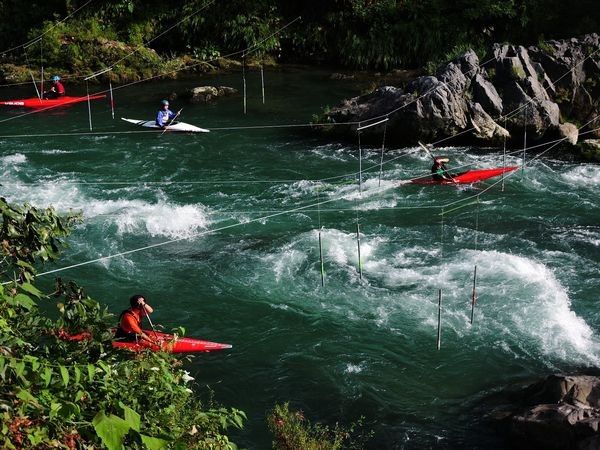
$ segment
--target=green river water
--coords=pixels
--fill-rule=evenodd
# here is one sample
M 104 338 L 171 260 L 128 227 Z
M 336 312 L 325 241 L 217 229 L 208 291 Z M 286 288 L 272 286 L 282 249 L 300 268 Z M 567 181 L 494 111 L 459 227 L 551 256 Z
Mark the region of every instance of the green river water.
M 174 243 L 62 272 L 62 278 L 76 280 L 116 314 L 126 307 L 129 295 L 142 292 L 156 309 L 153 320 L 168 329 L 184 325 L 188 335 L 233 344 L 231 351 L 197 356 L 188 367 L 203 392 L 210 386 L 217 401 L 246 411 L 250 421 L 233 438 L 247 449 L 265 449 L 271 445 L 264 418 L 274 403 L 289 400 L 314 420 L 349 423 L 363 416 L 375 435 L 369 448 L 409 449 L 436 448 L 509 448 L 483 419 L 487 397 L 510 384 L 532 380 L 556 371 L 599 366 L 600 303 L 597 295 L 600 273 L 600 166 L 541 158 L 506 180 L 504 193 L 497 186 L 482 195 L 477 226 L 475 205 L 444 214 L 443 240 L 439 205 L 470 198 L 480 190 L 400 185 L 399 181 L 426 173 L 431 161 L 417 148 L 387 148 L 380 188 L 377 168 L 365 172 L 362 197 L 358 195 L 354 176 L 317 181 L 358 171 L 358 144 L 332 142 L 296 129 L 219 130 L 204 135 L 138 134 L 20 138 L 5 138 L 9 134 L 84 132 L 89 128 L 85 103 L 65 110 L 15 117 L 24 111 L 2 110 L 0 117 L 1 194 L 10 201 L 82 211 L 86 221 L 75 230 L 63 258 L 48 270 L 169 240 L 185 238 Z M 284 123 L 305 123 L 324 106 L 358 93 L 359 85 L 331 80 L 321 71 L 288 70 L 266 73 L 266 106 L 260 103 L 259 74 L 249 73 L 248 115 L 243 117 L 241 96 L 222 99 L 211 105 L 189 105 L 174 101 L 172 110 L 184 105 L 182 120 L 207 128 Z M 137 85 L 115 91 L 117 120 L 112 120 L 106 102 L 92 104 L 94 131 L 139 131 L 119 118 L 153 119 L 158 101 L 168 92 L 202 84 L 241 86 L 240 74 L 205 77 L 197 80 Z M 452 156 L 452 165 L 471 164 L 479 168 L 502 166 L 502 156 L 497 150 L 447 147 L 438 152 Z M 317 208 L 249 222 L 269 214 L 318 202 L 326 202 L 320 205 L 326 286 L 320 287 Z M 436 352 L 437 288 L 444 291 L 442 349 Z M 473 326 L 469 322 L 473 266 L 478 265 L 478 302 Z M 360 219 L 363 280 L 357 275 L 356 208 Z M 363 146 L 365 168 L 379 163 L 379 146 Z M 2 98 L 30 96 L 32 90 L 4 91 Z M 242 224 L 213 234 L 205 231 L 232 224 Z M 39 277 L 41 285 L 50 288 L 53 277 Z M 512 155 L 509 164 L 521 164 L 520 155 Z

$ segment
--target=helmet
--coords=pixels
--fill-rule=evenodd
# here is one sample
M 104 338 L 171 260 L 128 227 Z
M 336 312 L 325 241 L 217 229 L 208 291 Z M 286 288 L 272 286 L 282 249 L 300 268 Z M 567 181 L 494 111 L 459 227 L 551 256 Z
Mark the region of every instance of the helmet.
M 169 106 L 169 101 L 165 99 L 161 101 L 161 104 L 164 106 Z
M 59 81 L 61 80 L 60 76 L 55 75 L 55 77 L 54 75 L 51 79 L 51 81 L 55 82 L 53 81 Z

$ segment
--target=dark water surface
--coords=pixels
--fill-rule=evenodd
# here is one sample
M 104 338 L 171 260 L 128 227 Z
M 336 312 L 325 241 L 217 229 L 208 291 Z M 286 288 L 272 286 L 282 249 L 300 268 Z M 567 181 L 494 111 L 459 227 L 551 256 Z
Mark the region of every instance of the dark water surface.
M 245 410 L 250 418 L 244 431 L 235 434 L 237 442 L 252 449 L 270 448 L 264 417 L 275 402 L 289 400 L 312 418 L 332 423 L 338 420 L 348 423 L 363 415 L 376 433 L 371 448 L 504 448 L 506 444 L 482 421 L 482 399 L 505 385 L 563 370 L 598 365 L 600 242 L 600 166 L 540 159 L 524 172 L 507 179 L 504 193 L 497 186 L 481 196 L 478 227 L 474 205 L 444 215 L 444 239 L 441 245 L 441 205 L 478 194 L 479 190 L 399 185 L 398 181 L 426 173 L 430 161 L 416 148 L 391 148 L 387 154 L 380 188 L 376 168 L 366 173 L 362 198 L 352 177 L 318 181 L 358 170 L 358 145 L 331 143 L 294 129 L 218 130 L 205 135 L 141 134 L 13 139 L 0 137 L 1 193 L 11 201 L 83 211 L 85 220 L 69 241 L 71 245 L 56 268 L 173 239 L 187 238 L 174 243 L 67 271 L 60 276 L 75 279 L 115 313 L 124 308 L 130 294 L 144 292 L 156 310 L 154 321 L 170 328 L 182 325 L 189 335 L 234 344 L 230 352 L 198 356 L 188 368 L 200 386 L 210 386 L 219 402 Z M 243 117 L 241 97 L 226 98 L 209 105 L 174 104 L 174 109 L 184 105 L 182 120 L 207 128 L 264 124 L 309 122 L 312 114 L 359 90 L 355 84 L 329 81 L 325 72 L 293 70 L 267 74 L 267 103 L 261 105 L 258 73 L 249 73 L 249 112 Z M 157 102 L 165 93 L 201 84 L 241 86 L 240 75 L 205 77 L 200 80 L 143 84 L 115 91 L 118 119 L 112 122 L 106 102 L 92 104 L 94 131 L 138 131 L 118 118 L 153 119 Z M 14 118 L 20 111 L 3 110 L 0 114 L 0 135 L 88 130 L 87 106 L 83 104 L 69 109 Z M 479 168 L 502 165 L 498 152 L 449 147 L 442 151 L 452 156 L 454 165 L 471 164 Z M 271 213 L 316 203 L 319 196 L 327 285 L 320 287 L 317 208 L 250 222 Z M 436 352 L 437 288 L 444 288 L 442 351 Z M 478 266 L 479 300 L 473 326 L 469 323 L 473 265 Z M 361 224 L 363 281 L 358 278 L 355 233 L 357 207 Z M 364 168 L 379 163 L 379 147 L 366 147 Z M 10 93 L 3 89 L 2 98 L 30 96 L 29 89 Z M 204 233 L 211 229 L 242 223 L 217 233 Z M 521 164 L 520 155 L 509 157 L 509 164 Z M 39 280 L 50 287 L 51 276 Z

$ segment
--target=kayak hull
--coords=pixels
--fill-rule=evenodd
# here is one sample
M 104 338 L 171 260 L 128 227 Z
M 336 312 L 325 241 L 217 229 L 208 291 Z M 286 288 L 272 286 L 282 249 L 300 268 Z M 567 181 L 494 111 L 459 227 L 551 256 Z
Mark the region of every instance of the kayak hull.
M 87 101 L 88 97 L 75 97 L 65 96 L 52 99 L 40 99 L 36 97 L 32 98 L 11 100 L 0 101 L 0 105 L 21 107 L 37 109 L 50 108 L 68 106 L 78 103 Z M 90 95 L 89 100 L 97 100 L 105 98 L 105 95 Z
M 207 133 L 210 131 L 207 129 L 201 128 L 194 125 L 183 122 L 175 122 L 175 123 L 166 127 L 166 131 L 172 132 L 193 133 Z M 162 128 L 156 125 L 155 121 L 138 120 L 136 119 L 121 118 L 122 120 L 135 125 L 150 129 L 161 130 Z
M 417 178 L 409 181 L 410 183 L 420 185 L 446 185 L 467 184 L 471 184 L 502 175 L 502 174 L 511 172 L 517 169 L 517 166 L 509 166 L 511 167 L 487 169 L 472 170 L 453 176 L 453 180 L 435 180 L 431 177 L 427 178 Z
M 176 337 L 171 334 L 152 331 L 154 330 L 142 330 L 157 342 L 156 344 L 141 340 L 134 342 L 114 340 L 112 343 L 113 348 L 123 349 L 135 352 L 150 350 L 156 352 L 161 351 L 169 353 L 197 353 L 218 351 L 232 348 L 232 345 L 208 341 L 186 337 Z M 79 342 L 92 339 L 90 332 L 84 332 L 76 334 L 69 334 L 64 330 L 60 330 L 58 334 L 59 338 L 70 341 Z

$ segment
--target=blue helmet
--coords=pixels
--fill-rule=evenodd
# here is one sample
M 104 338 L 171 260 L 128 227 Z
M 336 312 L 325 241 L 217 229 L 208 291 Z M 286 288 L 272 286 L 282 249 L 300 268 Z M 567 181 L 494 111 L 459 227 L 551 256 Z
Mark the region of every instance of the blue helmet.
M 161 104 L 164 106 L 169 106 L 169 101 L 165 99 L 161 101 Z
M 55 75 L 55 77 L 54 75 L 51 79 L 51 81 L 56 82 L 54 81 L 59 81 L 61 80 L 60 76 Z

